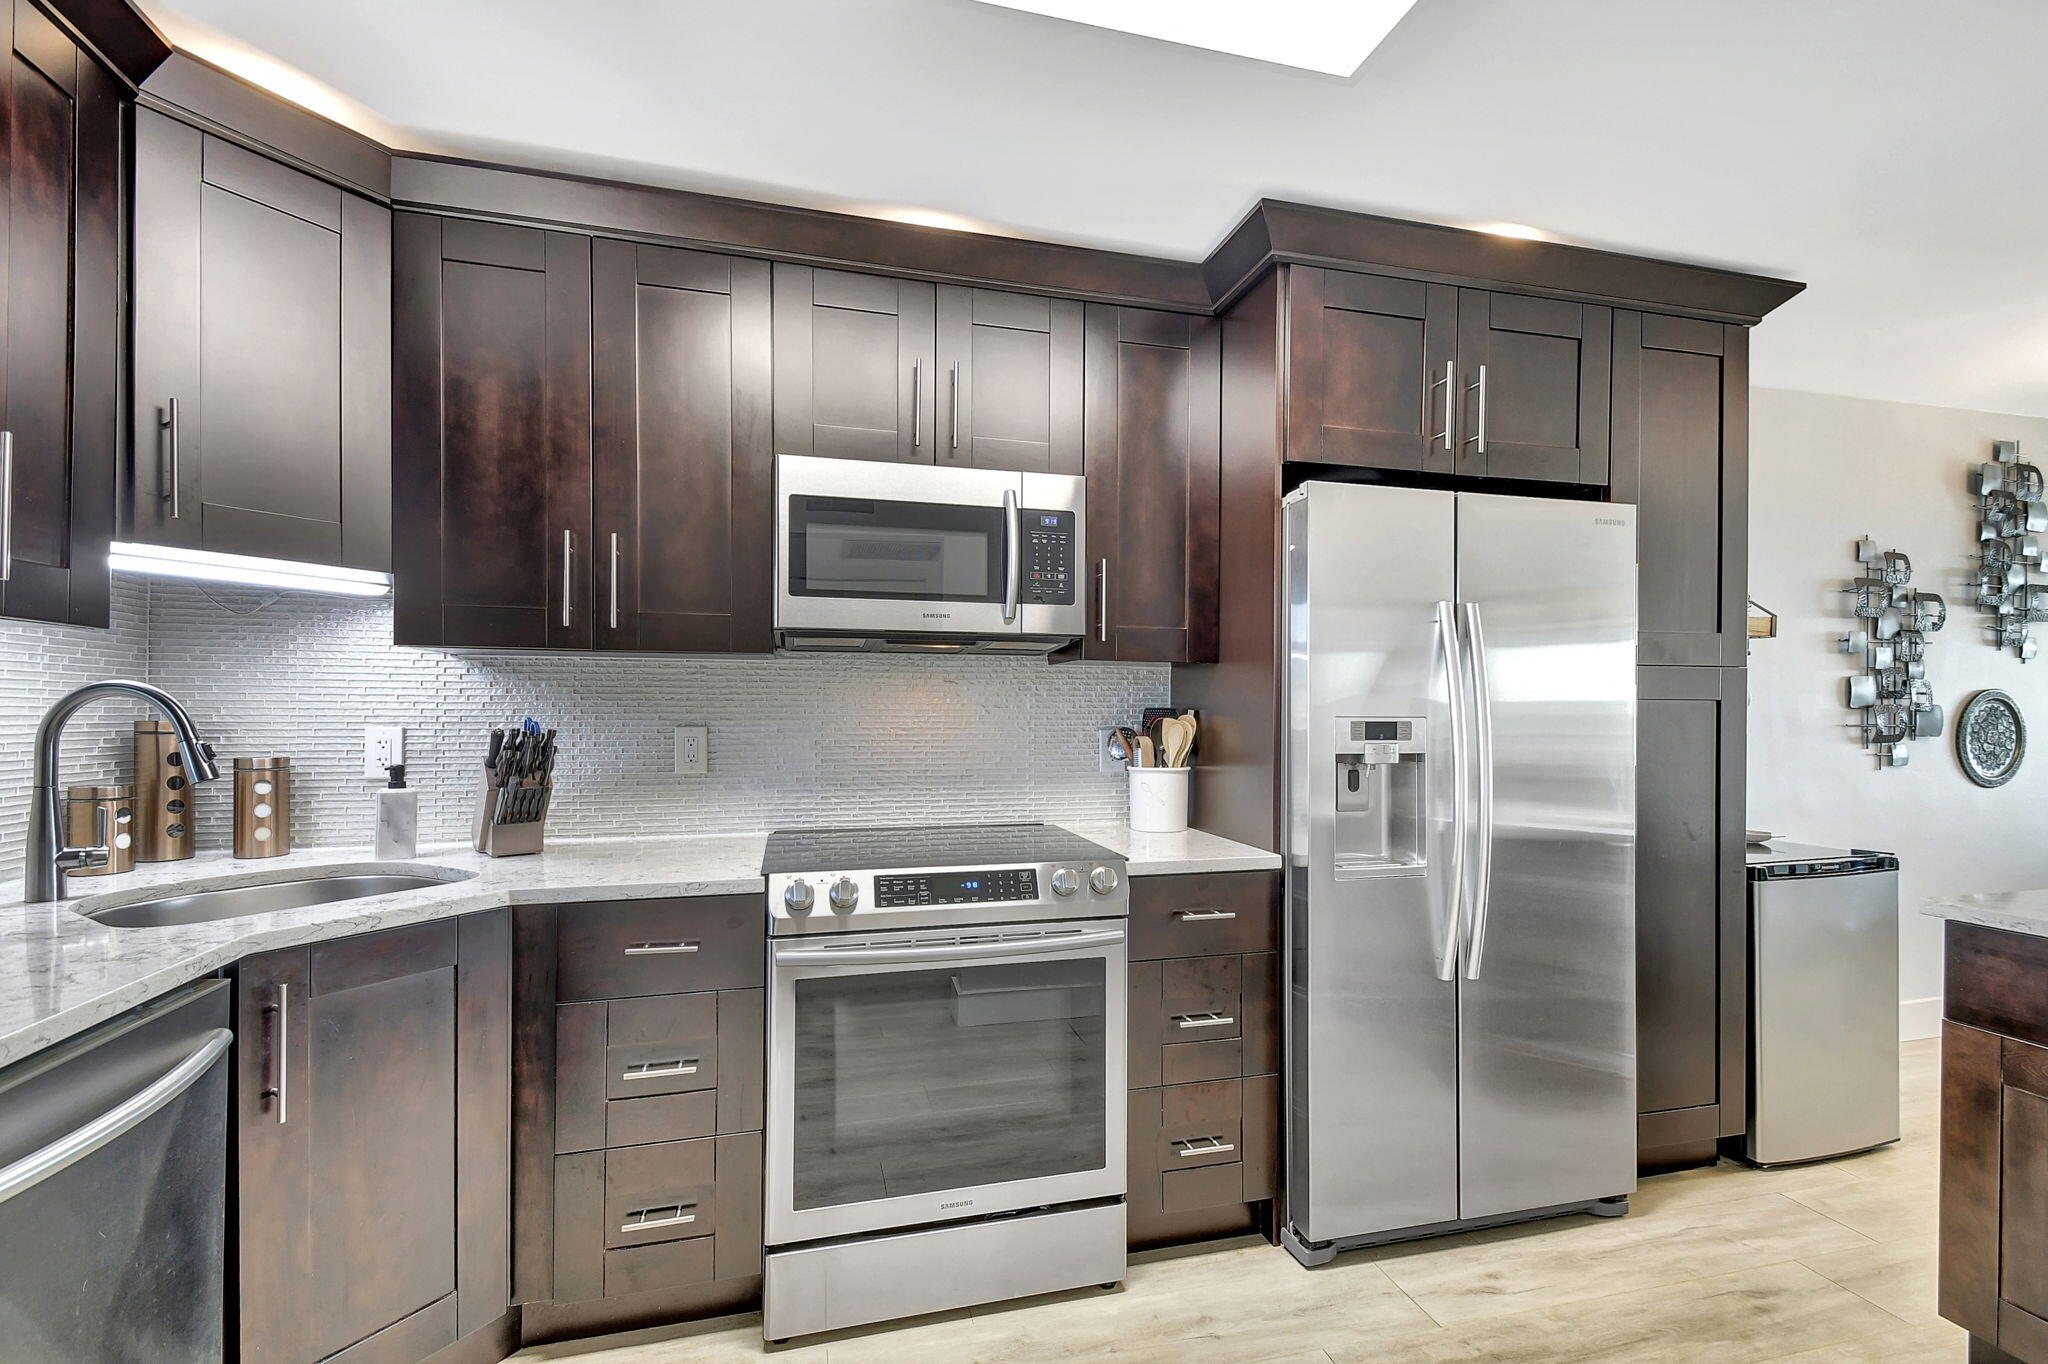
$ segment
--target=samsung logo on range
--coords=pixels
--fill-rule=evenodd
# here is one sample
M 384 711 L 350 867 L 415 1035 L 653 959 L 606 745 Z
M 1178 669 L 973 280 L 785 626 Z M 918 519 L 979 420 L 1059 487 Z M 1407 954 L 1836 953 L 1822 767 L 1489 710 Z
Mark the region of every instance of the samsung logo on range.
M 974 1199 L 940 1203 L 938 1210 L 942 1211 L 973 1206 Z
M 927 619 L 950 619 L 952 613 L 948 612 L 942 612 L 926 611 L 921 613 L 922 618 Z

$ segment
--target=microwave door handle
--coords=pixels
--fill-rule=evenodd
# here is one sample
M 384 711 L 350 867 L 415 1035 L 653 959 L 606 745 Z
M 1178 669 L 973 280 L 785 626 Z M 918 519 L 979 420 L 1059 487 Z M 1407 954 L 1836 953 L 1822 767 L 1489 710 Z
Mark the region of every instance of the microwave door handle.
M 1018 618 L 1021 589 L 1021 517 L 1018 494 L 1015 490 L 1005 489 L 1004 504 L 1006 547 L 1006 576 L 1002 618 L 1005 625 L 1015 624 Z

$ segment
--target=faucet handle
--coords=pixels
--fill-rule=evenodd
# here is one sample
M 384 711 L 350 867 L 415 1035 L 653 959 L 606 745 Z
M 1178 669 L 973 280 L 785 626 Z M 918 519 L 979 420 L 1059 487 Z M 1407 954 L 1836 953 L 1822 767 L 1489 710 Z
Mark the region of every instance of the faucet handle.
M 103 803 L 95 808 L 95 846 L 60 848 L 57 859 L 59 868 L 64 871 L 92 870 L 107 866 L 111 860 L 109 808 Z

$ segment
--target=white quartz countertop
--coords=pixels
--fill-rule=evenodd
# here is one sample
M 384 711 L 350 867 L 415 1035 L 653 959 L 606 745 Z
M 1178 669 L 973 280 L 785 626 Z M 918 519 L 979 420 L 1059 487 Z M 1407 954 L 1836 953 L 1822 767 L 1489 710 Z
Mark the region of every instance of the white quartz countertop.
M 1929 916 L 2018 933 L 2048 937 L 2048 888 L 2016 891 L 1964 894 L 1930 898 L 1923 903 L 1923 913 Z
M 182 862 L 146 865 L 116 877 L 73 877 L 74 899 L 48 904 L 23 904 L 16 885 L 0 897 L 0 1066 L 13 1061 L 251 954 L 517 904 L 765 893 L 761 869 L 766 833 L 671 839 L 601 839 L 557 842 L 538 855 L 498 859 L 481 856 L 464 845 L 428 846 L 410 862 L 378 861 L 362 848 L 312 849 L 260 861 L 237 861 L 220 852 Z M 276 880 L 280 874 L 315 867 L 327 874 L 362 871 L 473 874 L 426 888 L 287 911 L 160 928 L 123 928 L 100 925 L 75 910 L 147 898 L 168 888 L 197 889 Z M 1133 876 L 1277 869 L 1279 856 L 1198 831 L 1168 835 L 1135 833 L 1120 825 L 1074 824 L 1063 827 L 1124 855 Z

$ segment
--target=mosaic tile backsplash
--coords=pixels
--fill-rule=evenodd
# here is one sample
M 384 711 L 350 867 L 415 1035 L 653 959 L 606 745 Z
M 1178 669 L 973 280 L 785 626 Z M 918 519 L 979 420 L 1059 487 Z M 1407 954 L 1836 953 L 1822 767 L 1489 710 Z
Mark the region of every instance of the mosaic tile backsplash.
M 753 830 L 791 824 L 1118 818 L 1124 806 L 1123 774 L 1098 771 L 1096 732 L 1167 700 L 1170 670 L 1162 665 L 1057 665 L 1035 660 L 885 656 L 735 658 L 445 653 L 392 646 L 390 603 L 118 579 L 114 629 L 90 631 L 0 623 L 0 867 L 18 873 L 34 723 L 50 700 L 77 683 L 108 675 L 145 676 L 183 701 L 222 757 L 286 754 L 294 760 L 294 840 L 301 846 L 367 843 L 376 783 L 362 773 L 364 726 L 403 725 L 409 781 L 419 789 L 423 841 L 467 838 L 488 729 L 529 714 L 561 732 L 552 836 L 675 835 Z M 140 712 L 110 704 L 73 727 L 67 781 L 127 774 L 127 723 Z M 198 792 L 200 846 L 226 845 L 232 797 L 226 780 Z M 709 775 L 674 775 L 674 726 L 709 726 Z

